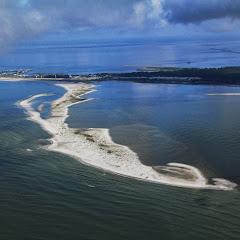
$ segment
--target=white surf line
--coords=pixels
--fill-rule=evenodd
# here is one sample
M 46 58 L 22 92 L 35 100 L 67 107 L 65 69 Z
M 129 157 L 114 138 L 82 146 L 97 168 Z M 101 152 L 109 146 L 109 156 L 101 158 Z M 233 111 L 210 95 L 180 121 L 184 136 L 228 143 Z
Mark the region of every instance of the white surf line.
M 65 121 L 68 116 L 68 108 L 72 105 L 80 102 L 79 96 L 95 91 L 91 89 L 94 85 L 79 83 L 81 84 L 58 84 L 56 85 L 66 89 L 67 91 L 62 97 L 52 102 L 52 117 L 48 119 L 42 119 L 39 112 L 35 111 L 31 106 L 31 102 L 32 100 L 45 95 L 43 94 L 34 96 L 26 100 L 21 101 L 20 104 L 27 111 L 30 116 L 30 120 L 34 121 L 40 124 L 42 128 L 48 132 L 53 136 L 51 139 L 52 144 L 47 147 L 48 150 L 59 152 L 69 155 L 76 158 L 83 163 L 94 167 L 120 175 L 141 180 L 180 187 L 206 189 L 227 190 L 232 190 L 235 186 L 234 184 L 226 180 L 219 180 L 215 179 L 217 185 L 208 184 L 206 179 L 200 171 L 196 168 L 185 164 L 175 163 L 170 163 L 164 168 L 174 168 L 183 173 L 189 172 L 194 178 L 190 180 L 170 176 L 156 172 L 152 167 L 144 165 L 141 163 L 136 153 L 126 146 L 120 145 L 113 142 L 109 134 L 109 129 L 102 129 L 90 128 L 86 131 L 82 131 L 78 129 L 69 128 Z M 87 101 L 92 99 L 84 99 L 81 102 Z

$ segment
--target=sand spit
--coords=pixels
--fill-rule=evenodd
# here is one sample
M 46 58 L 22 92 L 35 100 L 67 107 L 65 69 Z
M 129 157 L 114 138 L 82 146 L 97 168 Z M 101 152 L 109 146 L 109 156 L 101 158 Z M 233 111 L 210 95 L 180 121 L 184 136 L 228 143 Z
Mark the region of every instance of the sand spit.
M 43 111 L 44 104 L 42 104 L 38 106 L 38 111 L 41 112 Z
M 206 179 L 198 169 L 192 166 L 178 163 L 170 163 L 166 166 L 158 166 L 159 169 L 163 168 L 169 172 L 178 174 L 164 174 L 159 171 L 155 171 L 152 167 L 143 165 L 140 161 L 136 153 L 127 147 L 114 143 L 110 137 L 108 129 L 99 129 L 91 128 L 84 130 L 69 128 L 65 121 L 68 116 L 68 109 L 71 105 L 91 100 L 92 99 L 79 98 L 83 95 L 92 92 L 94 85 L 81 83 L 79 84 L 58 84 L 58 86 L 65 88 L 67 91 L 62 97 L 52 103 L 52 117 L 48 119 L 42 119 L 40 113 L 34 110 L 31 106 L 33 100 L 46 95 L 44 94 L 34 96 L 20 102 L 19 104 L 26 110 L 29 115 L 29 119 L 38 123 L 53 136 L 51 139 L 52 144 L 47 147 L 48 150 L 59 152 L 69 155 L 76 158 L 83 163 L 107 171 L 120 175 L 141 180 L 181 187 L 205 189 L 228 190 L 232 190 L 236 185 L 226 180 L 220 179 L 214 179 L 216 185 L 208 184 Z M 183 177 L 178 177 L 182 174 Z
M 6 82 L 4 81 L 10 82 L 14 82 L 25 81 L 26 79 L 25 78 L 15 77 L 11 78 L 7 77 L 2 77 L 1 76 L 0 81 Z

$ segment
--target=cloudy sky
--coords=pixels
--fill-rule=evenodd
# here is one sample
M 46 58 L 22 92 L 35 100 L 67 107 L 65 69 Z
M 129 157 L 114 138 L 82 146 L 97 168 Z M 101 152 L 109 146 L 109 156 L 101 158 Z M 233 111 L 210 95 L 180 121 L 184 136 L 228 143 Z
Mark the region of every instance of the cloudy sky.
M 67 38 L 70 36 L 80 39 L 89 38 L 116 38 L 120 37 L 124 38 L 133 37 L 163 37 L 170 36 L 174 37 L 205 36 L 212 36 L 216 35 L 229 36 L 240 34 L 240 0 L 0 0 L 0 46 L 13 44 L 26 39 L 30 40 L 39 37 L 55 36 L 55 38 Z

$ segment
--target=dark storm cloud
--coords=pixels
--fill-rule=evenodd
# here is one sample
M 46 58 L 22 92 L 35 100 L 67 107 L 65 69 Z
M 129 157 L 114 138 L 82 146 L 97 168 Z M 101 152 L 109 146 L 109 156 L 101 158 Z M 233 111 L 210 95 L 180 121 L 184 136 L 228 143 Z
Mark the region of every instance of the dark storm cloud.
M 234 19 L 236 18 L 240 18 L 240 0 L 165 0 L 163 6 L 163 7 L 166 12 L 166 17 L 169 22 L 180 23 L 197 23 L 202 22 L 208 20 L 226 18 L 230 18 Z

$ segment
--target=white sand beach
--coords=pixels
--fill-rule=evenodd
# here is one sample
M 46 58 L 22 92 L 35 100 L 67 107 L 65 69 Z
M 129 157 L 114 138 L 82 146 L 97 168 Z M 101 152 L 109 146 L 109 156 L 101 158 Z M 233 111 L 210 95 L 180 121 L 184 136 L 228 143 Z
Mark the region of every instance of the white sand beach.
M 109 133 L 109 129 L 100 129 L 90 128 L 87 130 L 69 128 L 65 121 L 68 116 L 68 109 L 71 105 L 81 103 L 92 99 L 81 99 L 80 96 L 92 92 L 94 85 L 79 83 L 75 84 L 56 84 L 68 90 L 62 97 L 52 103 L 52 117 L 48 119 L 42 119 L 40 113 L 31 107 L 32 101 L 40 97 L 46 96 L 46 94 L 36 95 L 20 102 L 19 105 L 29 113 L 29 119 L 38 123 L 45 130 L 52 135 L 51 142 L 53 143 L 46 148 L 49 150 L 59 152 L 73 157 L 85 164 L 120 175 L 141 180 L 181 187 L 204 189 L 231 190 L 237 185 L 225 179 L 214 179 L 215 184 L 209 184 L 201 171 L 194 167 L 185 164 L 175 163 L 170 163 L 166 166 L 162 166 L 164 169 L 168 169 L 170 173 L 178 172 L 182 177 L 177 177 L 171 174 L 164 174 L 156 171 L 150 166 L 143 165 L 140 160 L 137 154 L 127 147 L 113 142 Z M 189 175 L 190 177 L 184 177 L 184 175 Z

